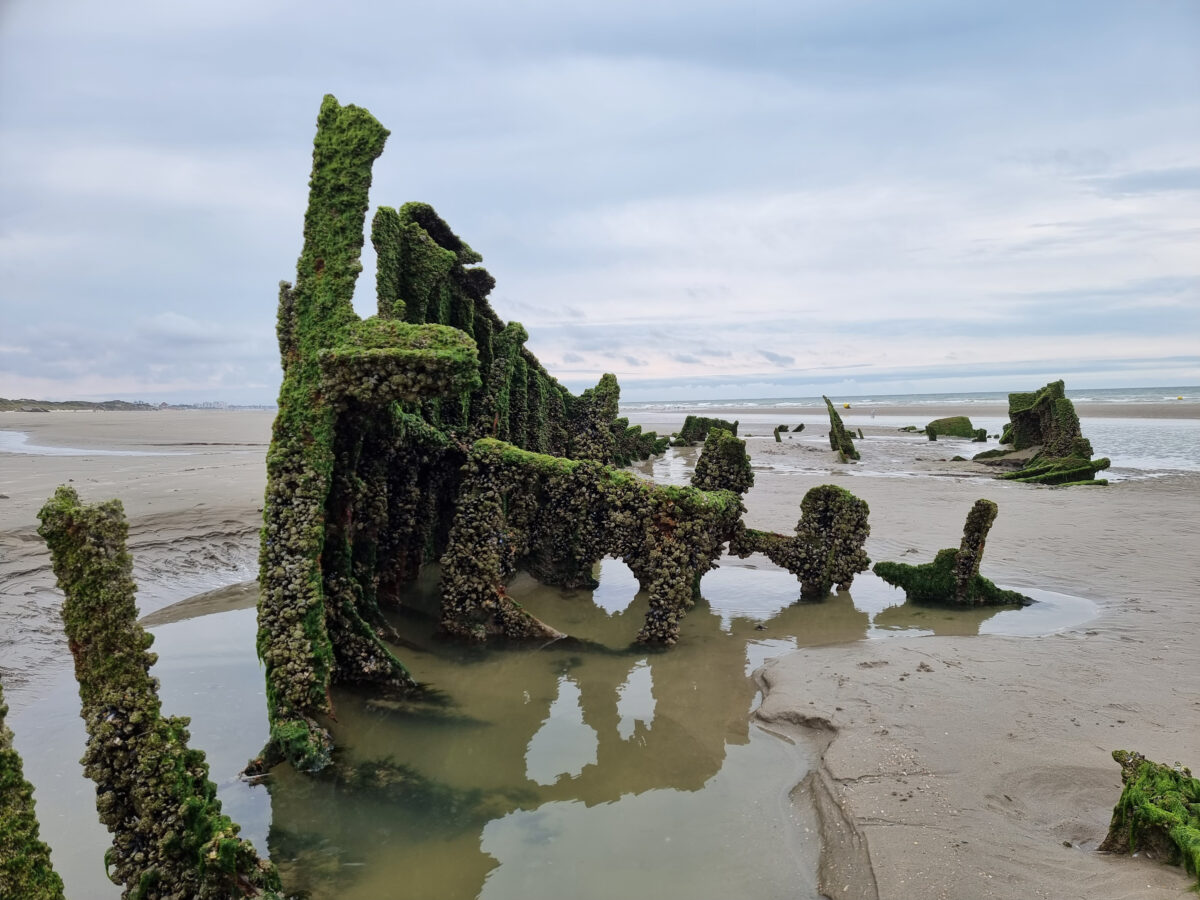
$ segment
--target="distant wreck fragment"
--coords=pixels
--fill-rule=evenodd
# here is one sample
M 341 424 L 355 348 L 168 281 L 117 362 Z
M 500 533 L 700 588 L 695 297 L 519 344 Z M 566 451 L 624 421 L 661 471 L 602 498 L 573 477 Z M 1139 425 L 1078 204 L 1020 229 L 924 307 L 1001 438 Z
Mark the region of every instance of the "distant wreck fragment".
M 855 448 L 852 437 L 846 430 L 839 414 L 828 397 L 822 397 L 826 404 L 830 420 L 829 442 L 832 450 L 838 453 L 839 460 L 844 463 L 849 459 L 859 460 L 859 453 Z
M 1072 403 L 1065 395 L 1065 383 L 1060 380 L 1047 385 L 1037 392 L 1009 394 L 1009 422 L 1003 429 L 999 442 L 1011 445 L 1014 451 L 1038 448 L 1036 454 L 1027 460 L 1019 470 L 999 475 L 1002 479 L 1049 485 L 1105 485 L 1107 480 L 1095 478 L 1096 472 L 1109 468 L 1110 460 L 1106 458 L 1092 459 L 1093 450 L 1089 441 L 1082 435 L 1079 420 Z M 990 452 L 974 458 L 1004 464 L 1004 456 Z
M 32 786 L 25 780 L 21 758 L 13 745 L 13 733 L 4 722 L 9 709 L 4 701 L 2 685 L 0 685 L 0 897 L 27 900 L 63 900 L 64 885 L 51 864 L 49 847 L 40 839 Z
M 954 416 L 933 420 L 926 425 L 925 432 L 929 440 L 935 440 L 939 437 L 954 437 L 968 439 L 977 442 L 985 442 L 987 438 L 986 429 L 974 428 L 968 416 Z
M 1108 833 L 1098 850 L 1126 854 L 1141 852 L 1172 865 L 1184 864 L 1187 872 L 1197 877 L 1197 887 L 1200 888 L 1200 783 L 1186 767 L 1158 764 L 1133 751 L 1117 750 L 1111 754 L 1122 769 L 1123 791 L 1114 809 Z
M 113 835 L 113 843 L 104 860 L 111 881 L 125 887 L 122 897 L 154 900 L 183 897 L 228 900 L 244 897 L 275 898 L 280 883 L 273 865 L 260 859 L 251 844 L 238 837 L 239 827 L 222 813 L 202 750 L 188 749 L 188 718 L 161 715 L 156 680 L 148 674 L 157 657 L 148 650 L 154 638 L 138 626 L 131 558 L 126 551 L 127 525 L 119 500 L 84 507 L 73 489 L 64 486 L 41 508 L 39 533 L 50 548 L 53 570 L 65 597 L 62 614 L 75 668 L 89 741 L 82 761 L 86 775 L 96 782 L 99 817 Z
M 872 571 L 886 582 L 904 590 L 908 599 L 915 602 L 964 606 L 1003 605 L 1027 605 L 1033 601 L 1017 592 L 1003 590 L 978 573 L 987 536 L 998 512 L 998 507 L 993 501 L 982 499 L 975 503 L 967 518 L 960 547 L 939 550 L 933 562 L 918 565 L 890 562 L 877 562 Z
M 801 503 L 801 516 L 793 537 L 746 528 L 730 542 L 730 552 L 742 558 L 758 551 L 800 579 L 802 600 L 819 600 L 827 595 L 835 584 L 841 589 L 848 589 L 857 573 L 867 570 L 871 562 L 863 548 L 870 531 L 868 523 L 869 508 L 865 502 L 839 486 L 822 484 L 809 490 Z
M 688 415 L 685 419 L 684 424 L 672 443 L 676 446 L 688 446 L 705 440 L 710 430 L 717 428 L 723 429 L 736 437 L 738 432 L 738 423 L 716 418 Z

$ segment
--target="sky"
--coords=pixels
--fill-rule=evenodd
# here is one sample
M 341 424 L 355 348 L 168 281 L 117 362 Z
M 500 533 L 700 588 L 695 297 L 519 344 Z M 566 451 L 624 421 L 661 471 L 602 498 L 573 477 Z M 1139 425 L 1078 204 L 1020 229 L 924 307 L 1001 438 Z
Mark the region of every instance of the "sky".
M 0 397 L 273 403 L 281 379 L 274 328 L 278 281 L 295 279 L 317 111 L 324 93 L 369 109 L 392 133 L 374 169 L 371 207 L 425 200 L 479 253 L 498 284 L 490 299 L 500 317 L 525 324 L 531 349 L 551 373 L 577 392 L 613 371 L 626 401 L 1032 389 L 1061 376 L 1070 389 L 1200 383 L 1200 4 L 1192 0 L 1021 2 L 786 0 L 779 2 L 546 2 L 330 3 L 224 0 L 185 5 L 154 0 L 0 0 Z M 354 304 L 363 316 L 374 311 L 374 260 L 368 243 Z

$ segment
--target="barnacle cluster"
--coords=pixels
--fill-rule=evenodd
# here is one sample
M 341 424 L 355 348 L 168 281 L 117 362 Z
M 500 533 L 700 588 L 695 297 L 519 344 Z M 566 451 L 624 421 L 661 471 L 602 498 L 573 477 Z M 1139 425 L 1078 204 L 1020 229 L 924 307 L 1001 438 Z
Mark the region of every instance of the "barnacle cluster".
M 624 560 L 649 595 L 649 610 L 638 641 L 666 645 L 676 643 L 680 619 L 693 604 L 701 576 L 714 566 L 724 543 L 738 526 L 744 509 L 738 492 L 655 485 L 593 460 L 574 460 L 533 453 L 487 438 L 472 447 L 447 551 L 442 559 L 443 627 L 452 634 L 479 641 L 495 635 L 518 639 L 547 639 L 560 635 L 527 613 L 505 594 L 505 581 L 521 567 L 545 583 L 571 587 L 590 583 L 594 564 L 608 555 Z
M 871 563 L 863 547 L 870 531 L 868 521 L 869 509 L 866 502 L 837 485 L 821 485 L 808 490 L 801 504 L 801 517 L 792 537 L 751 529 L 744 529 L 730 542 L 730 552 L 744 558 L 755 552 L 762 553 L 773 562 L 797 576 L 801 583 L 801 597 L 807 600 L 818 600 L 828 595 L 834 585 L 848 590 L 856 574 L 866 570 Z

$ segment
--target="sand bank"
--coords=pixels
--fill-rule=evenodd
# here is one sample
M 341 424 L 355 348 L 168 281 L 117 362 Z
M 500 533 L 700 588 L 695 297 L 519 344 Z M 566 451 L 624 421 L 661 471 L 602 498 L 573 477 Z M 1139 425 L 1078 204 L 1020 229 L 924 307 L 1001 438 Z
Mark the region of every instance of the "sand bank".
M 871 504 L 871 558 L 925 560 L 956 542 L 972 501 L 987 496 L 1001 506 L 984 561 L 984 573 L 1007 587 L 1042 588 L 1095 599 L 1103 612 L 1087 625 L 1044 638 L 923 636 L 805 649 L 771 663 L 759 676 L 767 694 L 758 718 L 824 748 L 822 767 L 794 792 L 797 803 L 816 802 L 825 820 L 825 885 L 835 897 L 1178 897 L 1190 882 L 1183 872 L 1140 859 L 1113 859 L 1095 853 L 1121 785 L 1110 750 L 1130 747 L 1162 761 L 1199 765 L 1200 731 L 1200 611 L 1195 587 L 1200 577 L 1200 476 L 1185 475 L 1119 483 L 1104 489 L 1062 490 L 997 482 L 975 464 L 947 462 L 948 455 L 979 449 L 965 442 L 894 441 L 895 428 L 854 420 L 867 436 L 861 465 L 839 466 L 817 438 L 823 410 L 811 410 L 810 433 L 776 444 L 768 431 L 748 441 L 757 481 L 747 500 L 749 525 L 790 532 L 804 492 L 818 483 L 839 482 Z M 254 573 L 271 412 L 0 413 L 0 430 L 23 431 L 35 445 L 164 455 L 0 455 L 0 671 L 15 709 L 36 701 L 41 685 L 69 663 L 56 618 L 58 600 L 43 543 L 36 537 L 36 512 L 57 484 L 72 479 L 87 501 L 117 496 L 126 504 L 144 614 L 221 584 L 243 581 Z M 975 407 L 887 409 L 918 424 L 944 414 L 985 415 Z M 678 426 L 684 415 L 649 413 L 637 420 L 665 431 Z M 729 410 L 746 421 L 763 410 Z

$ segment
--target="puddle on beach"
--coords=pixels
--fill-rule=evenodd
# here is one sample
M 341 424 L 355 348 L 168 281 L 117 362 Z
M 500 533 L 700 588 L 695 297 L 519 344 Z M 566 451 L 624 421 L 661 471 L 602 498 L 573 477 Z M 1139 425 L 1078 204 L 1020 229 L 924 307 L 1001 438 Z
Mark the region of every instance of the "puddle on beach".
M 767 660 L 797 647 L 912 634 L 1045 634 L 1079 624 L 1097 613 L 1090 601 L 1031 591 L 1040 602 L 1023 610 L 951 612 L 902 604 L 904 595 L 865 572 L 852 587 L 819 603 L 800 603 L 796 578 L 759 557 L 726 561 L 702 581 L 703 598 L 684 618 L 679 645 L 664 653 L 631 646 L 647 606 L 627 566 L 605 559 L 596 591 L 561 591 L 518 576 L 509 592 L 536 615 L 580 640 L 531 649 L 487 649 L 446 642 L 435 635 L 433 571 L 411 592 L 409 611 L 392 618 L 403 640 L 396 650 L 418 679 L 436 688 L 439 703 L 396 705 L 352 690 L 335 690 L 337 737 L 346 761 L 371 771 L 397 763 L 425 778 L 399 799 L 303 776 L 279 766 L 263 786 L 240 782 L 235 774 L 266 740 L 263 676 L 254 655 L 254 583 L 208 592 L 151 615 L 164 711 L 192 716 L 192 743 L 206 751 L 225 809 L 280 867 L 287 887 L 311 898 L 437 898 L 690 897 L 742 893 L 757 897 L 816 898 L 817 827 L 788 798 L 811 764 L 810 751 L 760 729 L 747 717 L 758 701 L 751 672 Z M 101 861 L 108 837 L 95 820 L 93 790 L 76 765 L 84 739 L 73 682 L 66 681 L 52 696 L 11 719 L 54 859 L 74 900 L 119 896 L 103 879 Z

